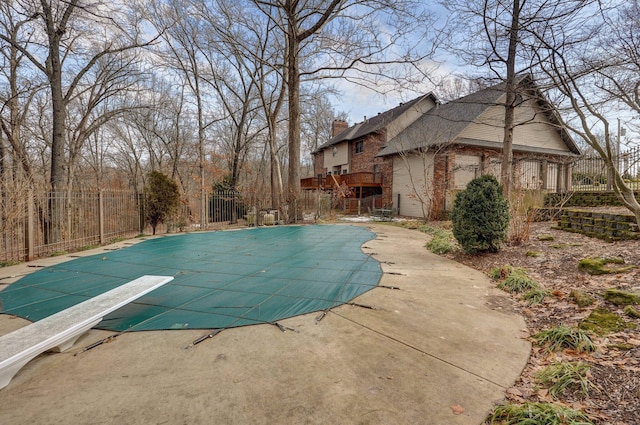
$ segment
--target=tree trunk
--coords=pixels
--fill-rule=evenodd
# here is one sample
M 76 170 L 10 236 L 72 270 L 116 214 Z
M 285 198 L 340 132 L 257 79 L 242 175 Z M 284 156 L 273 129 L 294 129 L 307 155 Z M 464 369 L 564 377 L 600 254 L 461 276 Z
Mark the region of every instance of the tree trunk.
M 56 55 L 52 53 L 48 62 L 51 68 L 50 81 L 52 101 L 52 120 L 51 163 L 50 183 L 52 191 L 57 191 L 64 188 L 66 175 L 65 170 L 65 131 L 66 111 L 62 87 L 62 72 L 60 63 Z M 58 45 L 51 47 L 52 51 L 60 52 Z
M 287 197 L 289 222 L 295 222 L 297 218 L 297 201 L 301 190 L 300 179 L 300 101 L 299 97 L 300 87 L 299 62 L 298 54 L 299 42 L 297 39 L 295 17 L 293 13 L 288 17 L 295 22 L 289 22 L 288 31 L 287 74 L 289 111 L 288 116 L 289 121 L 288 132 L 288 154 L 289 158 L 288 175 L 288 184 Z
M 271 195 L 272 207 L 279 210 L 281 209 L 282 199 L 283 184 L 281 171 L 280 162 L 276 152 L 274 152 L 274 148 L 270 145 L 270 161 L 271 183 Z
M 52 106 L 52 128 L 51 151 L 50 186 L 52 192 L 49 202 L 49 222 L 48 243 L 59 242 L 61 238 L 63 219 L 62 209 L 63 203 L 57 201 L 58 192 L 64 190 L 66 177 L 65 168 L 65 153 L 66 135 L 65 131 L 66 113 L 65 99 L 62 86 L 62 66 L 60 56 L 60 40 L 64 33 L 64 26 L 56 28 L 55 18 L 50 8 L 45 7 L 44 19 L 47 26 L 48 40 L 48 57 L 46 61 L 47 74 L 50 86 Z M 67 11 L 73 10 L 75 1 L 67 6 Z
M 276 136 L 277 136 L 276 123 L 277 115 L 275 114 L 268 117 L 269 133 L 269 146 L 270 168 L 271 194 L 271 200 L 272 208 L 279 210 L 281 210 L 282 203 L 283 185 L 280 163 L 277 151 Z
M 503 158 L 501 172 L 501 183 L 503 187 L 505 198 L 509 199 L 513 183 L 513 136 L 516 95 L 516 78 L 515 65 L 518 39 L 520 7 L 520 0 L 513 0 L 512 19 L 509 35 L 509 43 L 506 67 L 507 74 L 505 87 L 506 95 L 504 125 Z

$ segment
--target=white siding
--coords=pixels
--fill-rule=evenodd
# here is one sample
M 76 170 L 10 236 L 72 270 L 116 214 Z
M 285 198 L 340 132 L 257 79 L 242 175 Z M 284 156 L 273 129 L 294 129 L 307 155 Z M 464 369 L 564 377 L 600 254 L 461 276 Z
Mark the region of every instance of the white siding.
M 390 140 L 397 136 L 400 132 L 406 128 L 429 110 L 436 105 L 430 97 L 426 97 L 421 100 L 405 111 L 402 115 L 398 117 L 387 126 L 387 140 Z
M 459 136 L 461 138 L 466 138 L 480 140 L 484 140 L 492 142 L 502 142 L 503 138 L 504 108 L 500 106 L 491 106 L 472 123 L 463 130 Z
M 431 202 L 433 190 L 433 178 L 434 160 L 432 154 L 425 154 L 421 155 L 413 154 L 414 155 L 395 156 L 393 162 L 393 190 L 394 207 L 397 207 L 398 195 L 400 199 L 399 214 L 404 216 L 415 217 L 424 217 L 425 212 L 429 214 L 431 207 Z
M 525 145 L 540 148 L 556 150 L 566 152 L 570 150 L 561 138 L 557 130 L 557 127 L 551 123 L 547 117 L 534 102 L 532 99 L 524 103 L 522 107 L 516 109 L 516 121 L 518 124 L 514 129 L 514 144 Z
M 514 144 L 561 151 L 565 153 L 569 150 L 554 126 L 535 104 L 534 100 L 528 100 L 517 107 L 515 118 L 516 125 L 514 129 Z M 502 143 L 504 139 L 504 107 L 500 105 L 495 105 L 490 107 L 476 119 L 476 121 L 463 130 L 458 137 Z M 498 103 L 503 102 L 501 98 Z

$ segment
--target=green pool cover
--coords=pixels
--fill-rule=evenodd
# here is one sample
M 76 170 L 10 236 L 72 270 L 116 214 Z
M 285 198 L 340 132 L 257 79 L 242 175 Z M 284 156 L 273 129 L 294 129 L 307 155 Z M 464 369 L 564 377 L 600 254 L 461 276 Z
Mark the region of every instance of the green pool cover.
M 316 225 L 312 226 L 283 226 L 232 231 L 195 233 L 151 239 L 122 249 L 80 258 L 43 269 L 22 278 L 0 292 L 1 312 L 36 321 L 128 282 L 143 275 L 159 275 L 174 276 L 174 280 L 105 317 L 97 328 L 118 331 L 131 331 L 173 329 L 221 329 L 263 323 L 271 323 L 291 316 L 330 309 L 346 302 L 378 285 L 382 272 L 378 262 L 362 252 L 361 245 L 376 236 L 364 228 L 352 226 Z

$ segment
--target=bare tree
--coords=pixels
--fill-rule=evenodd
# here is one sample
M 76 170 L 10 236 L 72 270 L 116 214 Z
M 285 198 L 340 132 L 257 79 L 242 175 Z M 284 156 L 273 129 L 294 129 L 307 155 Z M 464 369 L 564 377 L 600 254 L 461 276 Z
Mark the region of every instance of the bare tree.
M 91 72 L 102 62 L 112 63 L 110 59 L 148 44 L 140 39 L 139 22 L 130 10 L 124 11 L 108 3 L 88 0 L 26 0 L 7 3 L 11 13 L 28 26 L 22 34 L 25 38 L 17 39 L 10 33 L 0 32 L 0 40 L 8 44 L 28 60 L 31 68 L 46 78 L 50 99 L 50 145 L 49 184 L 52 191 L 59 191 L 64 188 L 69 188 L 73 157 L 67 157 L 69 150 L 68 124 L 70 104 L 91 90 Z M 46 243 L 60 240 L 62 233 L 63 207 L 59 202 L 50 200 L 48 221 L 44 224 L 50 229 L 46 233 Z M 78 142 L 86 140 L 87 133 L 80 131 Z
M 128 187 L 132 189 L 137 193 L 142 192 L 142 178 L 144 174 L 143 161 L 144 150 L 137 144 L 139 137 L 134 126 L 124 117 L 119 117 L 121 118 L 111 121 L 108 125 L 111 143 L 110 156 L 115 168 L 127 178 Z
M 636 217 L 636 221 L 640 226 L 640 206 L 632 188 L 625 181 L 618 160 L 617 135 L 612 129 L 611 114 L 620 114 L 640 116 L 640 39 L 636 33 L 640 20 L 640 7 L 637 2 L 619 4 L 612 9 L 600 9 L 598 13 L 585 16 L 583 21 L 569 23 L 549 29 L 546 35 L 544 48 L 539 51 L 541 73 L 546 76 L 551 95 L 557 95 L 557 102 L 566 106 L 567 110 L 560 118 L 563 125 L 576 134 L 601 157 L 612 179 L 612 188 L 619 199 Z
M 513 186 L 513 131 L 515 124 L 515 111 L 520 99 L 517 84 L 517 75 L 524 73 L 531 73 L 541 58 L 536 52 L 540 50 L 549 29 L 574 17 L 589 6 L 595 0 L 571 0 L 560 2 L 550 2 L 543 0 L 456 0 L 441 2 L 455 17 L 446 38 L 448 39 L 447 48 L 460 56 L 465 62 L 482 69 L 488 69 L 491 78 L 505 82 L 503 154 L 501 173 L 501 182 L 507 199 Z
M 30 0 L 10 4 L 14 13 L 30 23 L 30 29 L 39 43 L 28 44 L 25 40 L 14 40 L 10 34 L 0 33 L 0 39 L 14 47 L 39 71 L 47 78 L 51 99 L 51 109 L 52 113 L 50 181 L 52 190 L 59 190 L 67 184 L 67 163 L 65 155 L 67 139 L 66 127 L 68 114 L 67 108 L 79 91 L 82 91 L 91 70 L 101 61 L 148 44 L 148 41 L 141 41 L 136 22 L 128 22 L 122 14 L 105 4 L 80 0 L 72 0 L 65 2 L 54 0 Z M 117 18 L 122 18 L 118 24 Z
M 304 98 L 304 105 L 302 111 L 302 115 L 303 121 L 301 126 L 302 142 L 302 150 L 308 156 L 320 146 L 332 137 L 331 130 L 332 122 L 337 119 L 347 121 L 348 117 L 345 112 L 336 112 L 331 104 L 328 96 L 330 93 L 323 86 L 315 93 L 309 93 Z
M 205 172 L 206 133 L 205 102 L 206 94 L 202 88 L 203 81 L 201 73 L 204 65 L 200 50 L 202 42 L 206 43 L 205 34 L 201 33 L 203 29 L 203 21 L 199 14 L 192 13 L 193 5 L 200 9 L 197 1 L 182 0 L 169 2 L 161 1 L 154 2 L 150 17 L 151 21 L 156 23 L 159 28 L 169 28 L 163 35 L 162 55 L 166 66 L 179 72 L 190 93 L 190 96 L 195 104 L 195 111 L 197 130 L 198 165 L 200 188 L 200 222 L 201 228 L 206 228 L 206 195 Z
M 85 145 L 92 135 L 100 130 L 106 123 L 143 105 L 135 104 L 129 99 L 129 95 L 144 77 L 138 70 L 137 59 L 133 56 L 124 54 L 117 56 L 107 56 L 100 58 L 88 73 L 89 83 L 79 83 L 76 92 L 69 100 L 67 107 L 68 114 L 67 121 L 67 148 L 68 152 L 66 185 L 68 192 L 74 187 L 76 170 Z
M 14 13 L 9 2 L 3 1 L 0 5 L 0 32 L 6 35 L 12 42 L 0 41 L 0 70 L 3 81 L 1 85 L 0 100 L 2 104 L 0 111 L 0 123 L 3 137 L 0 137 L 0 180 L 6 183 L 10 179 L 14 180 L 26 178 L 30 182 L 32 178 L 31 162 L 27 150 L 27 146 L 23 134 L 32 101 L 43 86 L 42 82 L 32 78 L 22 64 L 25 56 L 16 46 L 20 41 L 27 47 L 32 41 L 26 30 L 31 19 Z
M 378 79 L 385 75 L 395 77 L 392 68 L 381 69 L 381 65 L 400 64 L 410 64 L 414 66 L 426 56 L 417 46 L 423 47 L 421 33 L 428 25 L 429 19 L 423 12 L 423 4 L 406 0 L 392 3 L 362 0 L 341 0 L 300 2 L 293 0 L 252 0 L 255 4 L 276 26 L 285 39 L 284 73 L 287 86 L 288 106 L 288 153 L 289 157 L 287 201 L 292 207 L 292 220 L 297 218 L 297 203 L 300 193 L 301 119 L 300 88 L 302 83 L 311 79 L 336 78 L 350 78 L 361 83 Z M 401 42 L 410 31 L 413 44 L 402 46 Z

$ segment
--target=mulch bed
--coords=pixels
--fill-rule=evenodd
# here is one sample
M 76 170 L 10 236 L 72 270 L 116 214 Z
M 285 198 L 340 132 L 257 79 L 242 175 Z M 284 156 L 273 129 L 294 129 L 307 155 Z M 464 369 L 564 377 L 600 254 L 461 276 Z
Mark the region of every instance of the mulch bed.
M 628 317 L 623 311 L 623 307 L 614 305 L 603 298 L 604 292 L 610 288 L 640 292 L 640 241 L 623 241 L 611 242 L 553 229 L 554 222 L 530 223 L 528 241 L 518 245 L 506 245 L 497 254 L 467 255 L 460 252 L 448 255 L 451 259 L 488 273 L 493 268 L 508 265 L 525 269 L 528 275 L 551 293 L 542 304 L 530 306 L 525 302 L 518 300 L 518 309 L 525 319 L 531 335 L 555 325 L 576 326 L 597 307 L 602 307 L 618 314 L 626 321 L 635 324 L 637 328 L 604 335 L 591 335 L 598 349 L 593 353 L 579 353 L 569 350 L 552 353 L 546 348 L 534 344 L 529 361 L 515 385 L 506 392 L 507 402 L 558 402 L 586 412 L 595 424 L 620 425 L 640 424 L 640 320 Z M 590 380 L 593 384 L 587 398 L 582 398 L 578 392 L 569 391 L 558 400 L 554 400 L 535 380 L 536 373 L 552 363 L 560 361 L 582 361 L 590 364 Z M 621 274 L 590 275 L 578 269 L 578 262 L 587 257 L 623 258 L 625 265 L 635 265 L 639 267 Z M 581 309 L 569 295 L 573 289 L 580 289 L 597 299 L 593 305 Z

